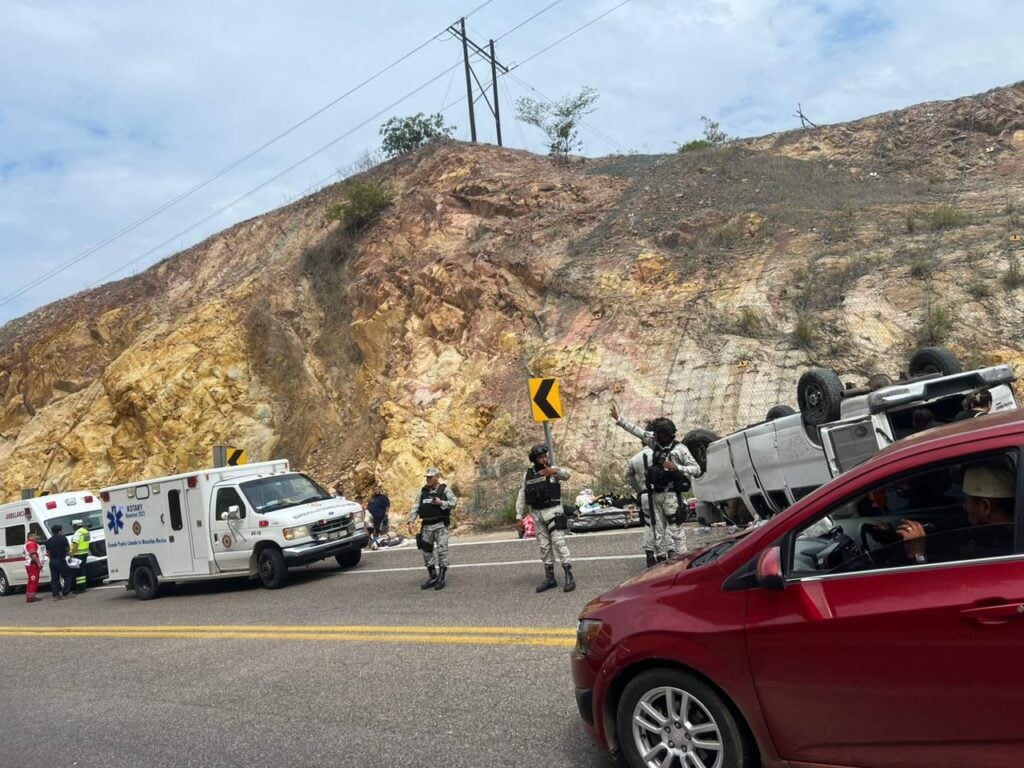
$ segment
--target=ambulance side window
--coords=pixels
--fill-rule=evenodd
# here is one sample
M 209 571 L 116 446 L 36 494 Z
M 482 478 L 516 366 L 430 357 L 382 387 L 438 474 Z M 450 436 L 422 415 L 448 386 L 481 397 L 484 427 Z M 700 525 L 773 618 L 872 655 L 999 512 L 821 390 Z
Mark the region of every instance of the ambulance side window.
M 32 522 L 34 523 L 30 523 L 29 529 L 29 533 L 32 534 L 33 533 L 37 535 L 39 542 L 43 542 L 47 540 L 47 536 L 41 527 L 38 523 Z
M 25 527 L 23 523 L 6 527 L 6 547 L 23 546 L 26 540 L 25 531 Z
M 172 530 L 177 531 L 183 529 L 183 522 L 180 501 L 180 490 L 170 490 L 167 495 Z
M 218 491 L 216 503 L 215 514 L 217 520 L 226 520 L 228 508 L 232 506 L 238 506 L 240 519 L 246 517 L 246 508 L 244 502 L 234 488 L 223 488 Z

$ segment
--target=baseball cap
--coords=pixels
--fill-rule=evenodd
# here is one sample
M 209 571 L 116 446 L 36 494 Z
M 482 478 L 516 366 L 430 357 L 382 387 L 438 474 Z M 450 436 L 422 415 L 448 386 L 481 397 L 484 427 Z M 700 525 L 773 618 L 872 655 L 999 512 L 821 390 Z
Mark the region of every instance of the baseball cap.
M 963 492 L 969 496 L 988 498 L 1015 498 L 1015 475 L 1005 468 L 986 465 L 977 465 L 968 468 L 965 473 L 963 483 Z
M 435 467 L 431 467 L 426 470 L 425 475 L 428 478 L 436 476 L 440 476 L 440 471 Z

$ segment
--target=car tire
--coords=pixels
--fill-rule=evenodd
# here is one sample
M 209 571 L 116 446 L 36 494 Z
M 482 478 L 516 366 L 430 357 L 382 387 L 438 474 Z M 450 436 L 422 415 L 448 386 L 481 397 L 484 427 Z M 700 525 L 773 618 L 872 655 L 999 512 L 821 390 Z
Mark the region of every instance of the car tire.
M 651 765 L 711 765 L 735 768 L 753 768 L 758 764 L 756 750 L 752 741 L 723 696 L 704 681 L 687 672 L 672 668 L 653 668 L 640 673 L 627 684 L 619 700 L 616 712 L 616 734 L 623 757 L 630 768 L 647 768 Z M 685 711 L 676 710 L 685 701 Z
M 709 430 L 703 429 L 696 429 L 686 433 L 681 442 L 690 452 L 700 467 L 702 473 L 706 471 L 707 467 L 707 449 L 710 444 L 720 439 L 718 435 Z
M 335 555 L 335 558 L 339 566 L 344 569 L 351 568 L 357 565 L 361 559 L 362 551 L 357 549 Z
M 948 375 L 962 372 L 963 368 L 958 358 L 948 349 L 938 346 L 920 348 L 912 356 L 909 362 L 909 373 L 911 377 L 937 373 Z
M 14 591 L 5 572 L 0 568 L 0 597 L 9 595 Z
M 788 405 L 778 404 L 769 409 L 766 415 L 766 421 L 771 421 L 786 416 L 795 414 L 796 410 Z
M 818 426 L 840 419 L 843 386 L 838 376 L 833 370 L 825 368 L 810 368 L 799 378 L 797 390 L 797 398 L 803 420 L 807 425 Z
M 150 600 L 156 598 L 159 592 L 159 585 L 155 574 L 150 566 L 146 565 L 137 565 L 132 574 L 132 584 L 136 597 L 140 600 Z
M 266 547 L 260 551 L 257 557 L 257 568 L 260 581 L 266 589 L 277 589 L 286 585 L 288 573 L 283 554 L 277 549 L 273 547 Z

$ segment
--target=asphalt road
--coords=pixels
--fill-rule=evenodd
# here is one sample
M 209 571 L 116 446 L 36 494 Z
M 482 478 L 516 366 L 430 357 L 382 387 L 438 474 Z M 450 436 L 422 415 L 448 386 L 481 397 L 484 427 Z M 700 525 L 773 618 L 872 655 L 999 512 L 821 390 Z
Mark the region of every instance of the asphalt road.
M 239 580 L 177 586 L 171 594 L 143 603 L 119 586 L 102 586 L 74 598 L 28 605 L 20 593 L 0 600 L 0 632 L 4 673 L 0 677 L 0 765 L 51 768 L 88 765 L 115 768 L 205 766 L 434 766 L 477 768 L 484 766 L 612 768 L 617 762 L 599 750 L 585 734 L 576 711 L 568 662 L 577 614 L 587 601 L 644 569 L 637 529 L 570 537 L 578 590 L 533 592 L 543 575 L 534 541 L 453 541 L 447 589 L 421 591 L 426 571 L 414 546 L 366 553 L 357 568 L 341 572 L 332 561 L 293 571 L 287 587 L 272 592 Z

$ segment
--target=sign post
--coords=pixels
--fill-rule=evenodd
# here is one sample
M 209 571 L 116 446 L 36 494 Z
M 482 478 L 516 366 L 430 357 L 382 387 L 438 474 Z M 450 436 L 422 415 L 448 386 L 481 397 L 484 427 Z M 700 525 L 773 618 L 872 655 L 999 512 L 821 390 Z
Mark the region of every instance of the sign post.
M 213 446 L 213 455 L 214 467 L 234 466 L 248 463 L 248 458 L 246 450 L 229 446 Z
M 560 397 L 559 380 L 555 378 L 531 378 L 529 382 L 529 389 L 532 411 L 534 420 L 543 423 L 545 435 L 545 441 L 548 449 L 551 466 L 556 465 L 552 434 L 550 424 L 550 420 L 562 418 L 563 412 Z

